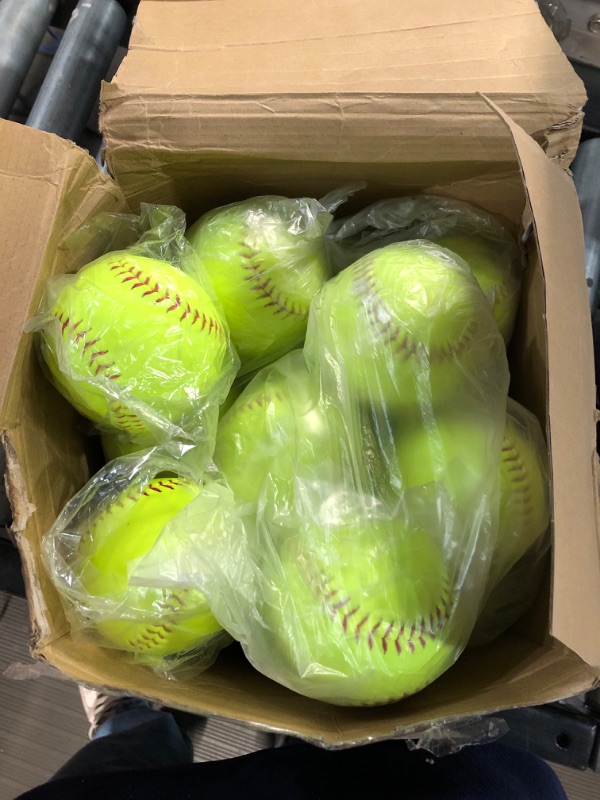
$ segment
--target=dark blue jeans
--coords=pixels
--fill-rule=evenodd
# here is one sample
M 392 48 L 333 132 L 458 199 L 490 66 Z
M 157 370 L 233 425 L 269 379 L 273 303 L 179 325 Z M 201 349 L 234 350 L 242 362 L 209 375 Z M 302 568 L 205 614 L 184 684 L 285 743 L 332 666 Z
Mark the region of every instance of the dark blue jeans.
M 20 800 L 183 800 L 239 800 L 244 797 L 265 800 L 408 800 L 568 800 L 556 776 L 542 760 L 528 753 L 495 743 L 467 748 L 454 755 L 436 759 L 421 751 L 410 752 L 403 741 L 388 741 L 341 751 L 330 751 L 304 744 L 263 751 L 232 759 L 206 763 L 193 763 L 190 742 L 180 731 L 172 715 L 164 711 L 155 711 L 140 701 L 130 699 L 99 729 L 94 739 L 70 760 L 49 782 L 22 795 Z
M 171 713 L 152 709 L 147 703 L 139 699 L 131 698 L 120 704 L 113 715 L 97 728 L 93 739 L 69 760 L 53 777 L 52 781 L 68 777 L 126 770 L 151 768 L 193 763 L 193 749 L 190 740 L 181 731 Z

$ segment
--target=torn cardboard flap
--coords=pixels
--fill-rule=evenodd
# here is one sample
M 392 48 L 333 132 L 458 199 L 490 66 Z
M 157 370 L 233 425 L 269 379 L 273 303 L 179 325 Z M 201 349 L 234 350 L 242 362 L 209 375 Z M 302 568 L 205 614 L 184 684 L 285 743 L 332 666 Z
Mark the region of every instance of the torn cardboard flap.
M 539 13 L 534 0 L 466 2 L 451 4 L 433 0 L 411 6 L 388 0 L 378 4 L 376 15 L 369 5 L 352 0 L 319 1 L 262 0 L 249 4 L 241 0 L 169 3 L 144 0 L 139 7 L 128 54 L 112 83 L 103 87 L 103 125 L 114 168 L 127 194 L 127 164 L 121 162 L 119 150 L 130 146 L 187 152 L 199 149 L 287 158 L 303 152 L 307 160 L 335 157 L 341 161 L 382 160 L 411 161 L 414 149 L 403 135 L 413 126 L 418 146 L 419 130 L 447 99 L 443 114 L 446 131 L 435 121 L 441 151 L 466 130 L 476 130 L 476 139 L 492 143 L 485 160 L 507 157 L 493 154 L 502 139 L 497 118 L 484 119 L 475 92 L 487 93 L 528 132 L 547 142 L 549 155 L 569 163 L 575 152 L 581 128 L 581 109 L 586 99 L 583 87 Z M 452 153 L 440 152 L 441 162 Z
M 24 530 L 29 519 L 36 509 L 35 505 L 29 501 L 26 483 L 13 446 L 8 433 L 0 433 L 0 445 L 3 449 L 5 470 L 4 479 L 4 486 L 12 514 L 11 533 L 18 534 Z

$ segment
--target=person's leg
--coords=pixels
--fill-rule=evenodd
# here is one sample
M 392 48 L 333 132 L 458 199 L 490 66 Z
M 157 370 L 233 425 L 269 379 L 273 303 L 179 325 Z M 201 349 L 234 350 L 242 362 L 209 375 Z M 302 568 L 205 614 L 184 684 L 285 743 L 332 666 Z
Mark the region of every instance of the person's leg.
M 149 703 L 135 698 L 112 698 L 83 690 L 84 707 L 92 724 L 90 731 L 91 741 L 77 753 L 53 776 L 52 780 L 75 776 L 136 769 L 144 769 L 192 763 L 193 755 L 191 743 L 178 727 L 173 716 L 167 711 L 153 708 Z

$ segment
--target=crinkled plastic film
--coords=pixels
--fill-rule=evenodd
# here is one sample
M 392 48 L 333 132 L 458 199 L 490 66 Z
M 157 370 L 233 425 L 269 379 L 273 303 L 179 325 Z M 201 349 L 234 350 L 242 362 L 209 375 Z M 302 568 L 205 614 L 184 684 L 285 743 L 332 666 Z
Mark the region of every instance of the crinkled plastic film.
M 417 240 L 390 245 L 370 253 L 329 281 L 312 302 L 304 351 L 294 351 L 257 374 L 219 423 L 214 459 L 217 471 L 207 474 L 204 490 L 163 534 L 135 572 L 135 579 L 197 586 L 207 597 L 217 620 L 242 645 L 251 663 L 263 673 L 303 695 L 342 705 L 369 705 L 393 702 L 419 691 L 449 669 L 467 645 L 481 610 L 492 589 L 543 535 L 548 523 L 547 477 L 538 458 L 544 443 L 528 427 L 511 452 L 506 451 L 508 371 L 505 347 L 489 304 L 466 262 L 428 241 Z M 522 488 L 523 478 L 532 506 L 526 512 L 507 498 Z M 513 481 L 514 458 L 524 466 Z
M 115 245 L 129 244 L 126 249 L 107 252 L 75 272 L 49 281 L 38 316 L 28 322 L 27 330 L 38 332 L 38 340 L 47 375 L 76 409 L 95 423 L 98 428 L 122 440 L 125 452 L 131 444 L 139 449 L 161 444 L 177 456 L 191 452 L 200 476 L 212 454 L 219 404 L 225 399 L 239 366 L 222 310 L 211 285 L 184 236 L 185 217 L 178 208 L 144 205 L 140 216 L 103 214 L 86 225 L 66 242 L 74 265 Z
M 438 723 L 431 726 L 421 734 L 418 739 L 408 738 L 407 745 L 409 750 L 424 750 L 438 758 L 454 754 L 469 746 L 491 743 L 506 734 L 509 729 L 508 724 L 502 718 L 490 717 L 474 717 L 448 723 Z
M 501 457 L 500 529 L 504 532 L 493 560 L 487 595 L 470 641 L 471 647 L 487 644 L 511 626 L 527 609 L 537 596 L 546 566 L 546 559 L 550 546 L 550 484 L 547 446 L 537 417 L 509 397 L 507 408 L 507 422 L 504 435 Z
M 230 327 L 232 341 L 240 357 L 242 374 L 249 373 L 304 343 L 310 302 L 329 277 L 331 272 L 325 242 L 325 234 L 333 216 L 316 200 L 308 198 L 293 199 L 277 196 L 265 196 L 254 198 L 213 210 L 202 217 L 191 227 L 187 234 L 203 269 L 209 275 Z M 337 205 L 348 195 L 336 194 Z
M 230 640 L 212 614 L 205 596 L 192 586 L 180 586 L 176 589 L 160 584 L 146 585 L 129 581 L 136 566 L 151 549 L 165 527 L 172 523 L 191 501 L 202 493 L 202 484 L 197 481 L 194 471 L 156 449 L 115 460 L 101 470 L 67 505 L 45 538 L 43 554 L 50 575 L 62 599 L 73 636 L 84 636 L 102 646 L 121 652 L 122 657 L 144 665 L 169 678 L 188 679 L 212 664 L 218 653 Z
M 396 242 L 425 238 L 443 246 L 467 261 L 494 309 L 494 315 L 504 338 L 507 343 L 512 335 L 519 300 L 521 271 L 521 256 L 515 240 L 501 224 L 490 214 L 465 202 L 433 195 L 420 195 L 379 201 L 352 216 L 334 222 L 328 232 L 328 244 L 333 262 L 339 270 L 374 250 Z

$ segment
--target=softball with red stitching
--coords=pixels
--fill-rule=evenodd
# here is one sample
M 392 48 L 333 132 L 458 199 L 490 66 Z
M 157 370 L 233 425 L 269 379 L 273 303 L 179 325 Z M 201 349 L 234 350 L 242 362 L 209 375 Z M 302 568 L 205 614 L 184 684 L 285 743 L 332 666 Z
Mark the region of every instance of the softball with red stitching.
M 508 370 L 503 342 L 493 317 L 490 305 L 467 266 L 453 258 L 449 252 L 423 239 L 389 245 L 365 256 L 327 283 L 313 304 L 305 349 L 310 360 L 320 364 L 325 383 L 338 396 L 351 392 L 369 405 L 437 409 L 462 391 L 483 394 L 492 384 L 504 393 L 508 382 Z
M 232 364 L 226 325 L 214 302 L 198 281 L 168 263 L 123 252 L 109 254 L 84 267 L 75 276 L 67 276 L 50 285 L 46 323 L 41 332 L 41 350 L 57 388 L 84 415 L 106 428 L 124 432 L 139 444 L 154 444 L 154 438 L 149 431 L 149 419 L 156 426 L 197 424 L 198 411 L 221 384 Z
M 332 217 L 316 200 L 269 196 L 255 198 L 218 209 L 207 214 L 191 227 L 187 235 L 212 283 L 223 309 L 244 372 L 268 363 L 303 343 L 310 304 L 329 276 L 325 247 L 325 233 Z
M 432 533 L 407 527 L 401 520 L 371 519 L 358 515 L 334 520 L 329 524 L 311 524 L 300 534 L 288 537 L 281 545 L 272 573 L 265 572 L 268 589 L 264 592 L 263 620 L 269 631 L 270 663 L 257 663 L 266 673 L 304 695 L 340 705 L 374 705 L 395 702 L 424 688 L 453 664 L 467 641 L 458 615 L 454 613 L 454 598 L 450 571 L 440 544 Z M 256 662 L 256 652 L 249 655 Z
M 248 505 L 255 511 L 259 503 L 267 497 L 276 498 L 278 504 L 291 507 L 294 499 L 294 485 L 305 482 L 310 474 L 318 469 L 321 480 L 332 478 L 333 467 L 331 463 L 336 441 L 343 432 L 340 418 L 334 413 L 326 413 L 319 403 L 318 382 L 308 373 L 302 352 L 295 351 L 259 373 L 233 404 L 218 426 L 214 461 L 225 477 L 239 504 Z
M 547 450 L 539 423 L 533 414 L 509 397 L 501 450 L 494 450 L 494 433 L 485 417 L 478 419 L 457 414 L 442 416 L 429 426 L 404 426 L 395 439 L 395 450 L 399 473 L 396 477 L 403 491 L 432 489 L 431 502 L 441 504 L 446 498 L 448 506 L 438 506 L 447 517 L 457 514 L 466 530 L 486 511 L 482 501 L 493 503 L 495 495 L 499 490 L 499 517 L 493 540 L 490 544 L 491 556 L 489 583 L 493 586 L 547 530 L 550 514 Z
M 343 410 L 336 404 L 323 401 L 320 395 L 318 377 L 308 371 L 302 350 L 296 350 L 260 372 L 246 388 L 218 424 L 214 461 L 233 491 L 237 503 L 245 505 L 247 511 L 266 513 L 273 512 L 284 518 L 284 524 L 289 527 L 292 520 L 304 514 L 328 492 L 356 485 L 367 486 L 382 481 L 384 470 L 376 455 L 377 449 L 375 434 L 366 421 L 352 416 L 350 409 Z
M 160 588 L 160 579 L 157 575 L 157 585 L 150 587 L 130 585 L 129 576 L 134 567 L 148 554 L 166 525 L 178 515 L 201 491 L 201 487 L 181 477 L 158 477 L 144 485 L 123 493 L 110 502 L 82 533 L 78 553 L 78 574 L 82 588 L 81 601 L 87 617 L 87 622 L 107 646 L 133 653 L 136 661 L 155 668 L 163 665 L 165 658 L 200 647 L 222 630 L 211 612 L 205 596 L 194 588 Z
M 456 233 L 446 235 L 436 239 L 435 243 L 456 254 L 467 262 L 480 286 L 491 303 L 495 320 L 506 343 L 510 341 L 514 326 L 519 302 L 520 282 L 513 259 L 514 253 L 507 250 L 506 241 L 498 245 L 493 239 L 487 240 L 486 237 Z
M 500 465 L 500 506 L 499 533 L 491 565 L 490 581 L 492 585 L 498 582 L 508 571 L 547 531 L 551 515 L 548 451 L 539 422 L 531 412 L 512 399 L 508 397 L 506 426 L 502 446 Z

